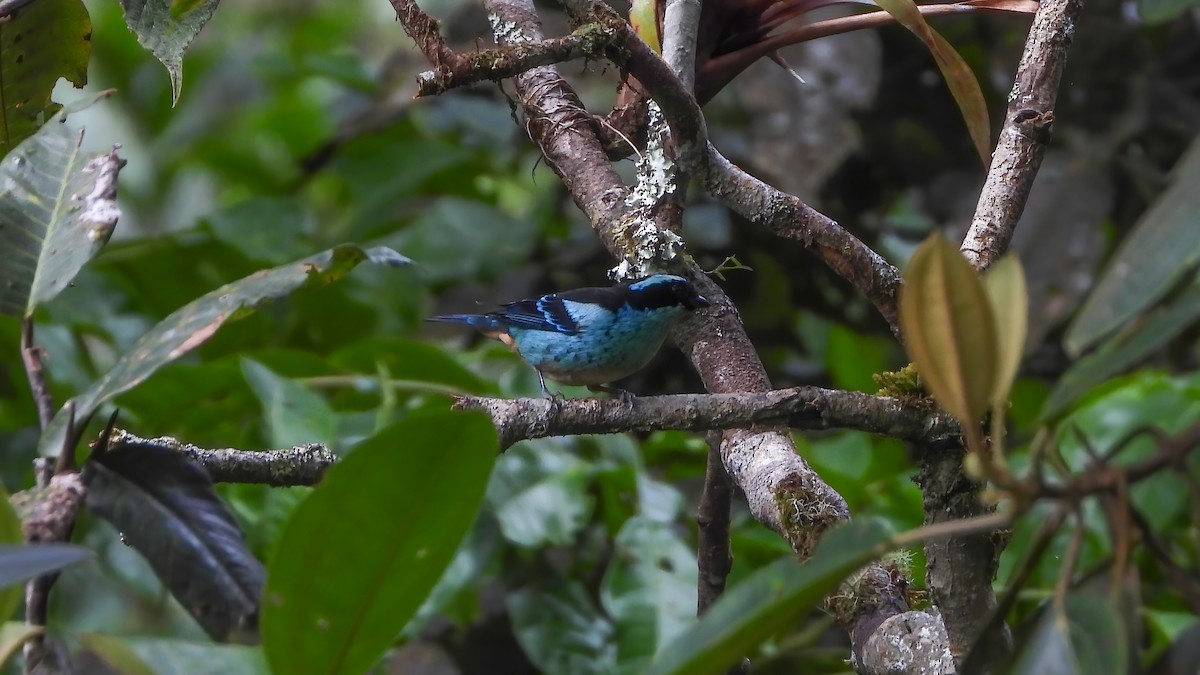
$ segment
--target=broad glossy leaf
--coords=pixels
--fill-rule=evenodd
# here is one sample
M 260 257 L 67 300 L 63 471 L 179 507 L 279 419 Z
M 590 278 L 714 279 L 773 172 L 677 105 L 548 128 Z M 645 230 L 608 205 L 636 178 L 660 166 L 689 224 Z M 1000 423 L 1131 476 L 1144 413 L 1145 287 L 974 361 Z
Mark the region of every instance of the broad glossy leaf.
M 984 286 L 990 302 L 997 331 L 997 373 L 992 399 L 993 405 L 1002 405 L 1006 402 L 1024 353 L 1028 322 L 1028 298 L 1024 273 L 1020 260 L 1014 255 L 1007 255 L 990 268 L 984 278 Z
M 0 27 L 0 85 L 3 105 L 0 123 L 0 158 L 8 154 L 11 149 L 31 135 L 62 107 L 52 101 L 51 94 L 59 78 L 64 78 L 77 87 L 83 87 L 87 81 L 87 69 L 91 46 L 91 22 L 83 0 L 40 0 L 28 4 L 11 15 Z
M 811 558 L 801 564 L 789 556 L 759 570 L 724 594 L 692 627 L 680 635 L 660 653 L 649 670 L 649 675 L 702 675 L 723 673 L 741 658 L 815 606 L 853 572 L 886 551 L 890 539 L 888 528 L 880 521 L 856 520 L 837 527 L 824 536 Z
M 1069 594 L 1062 605 L 1051 602 L 1034 632 L 1020 651 L 1010 674 L 1015 675 L 1124 675 L 1128 664 L 1128 647 L 1121 619 L 1111 605 L 1098 595 L 1084 592 Z
M 2 666 L 12 658 L 27 640 L 40 633 L 45 629 L 40 626 L 33 626 L 23 622 L 13 621 L 6 621 L 0 627 L 0 666 Z
M 1080 359 L 1061 377 L 1045 402 L 1040 417 L 1042 422 L 1049 422 L 1063 413 L 1077 400 L 1097 385 L 1133 367 L 1168 344 L 1200 319 L 1200 277 L 1166 306 L 1157 310 L 1132 332 L 1113 336 L 1096 350 Z
M 476 516 L 497 449 L 495 431 L 487 415 L 454 411 L 411 416 L 362 442 L 327 472 L 323 481 L 295 510 L 271 558 L 262 619 L 264 650 L 275 673 L 364 673 L 399 635 L 444 572 Z
M 9 501 L 9 496 L 4 486 L 0 483 L 0 545 L 18 545 L 24 540 L 21 520 Z M 0 589 L 0 621 L 6 621 L 13 616 L 23 597 L 23 590 L 19 585 Z
M 653 521 L 641 516 L 634 516 L 626 521 L 614 542 L 614 553 L 605 574 L 600 591 L 603 606 L 616 625 L 619 638 L 619 661 L 622 669 L 639 673 L 643 671 L 659 647 L 670 642 L 694 621 L 696 610 L 697 567 L 694 549 L 683 542 L 669 524 Z
M 242 533 L 227 507 L 214 492 L 208 472 L 182 454 L 147 444 L 125 444 L 117 449 L 94 453 L 84 466 L 87 506 L 121 532 L 126 542 L 144 556 L 166 587 L 214 640 L 253 640 L 257 628 L 258 606 L 266 573 L 262 565 L 248 550 Z
M 1142 217 L 1106 266 L 1104 273 L 1066 334 L 1065 345 L 1068 353 L 1076 356 L 1151 306 L 1200 264 L 1200 240 L 1195 225 L 1200 217 L 1200 193 L 1194 189 L 1200 181 L 1200 140 L 1195 140 L 1173 170 L 1173 182 Z
M 242 358 L 242 372 L 262 404 L 271 444 L 275 447 L 290 447 L 318 441 L 332 447 L 336 434 L 336 418 L 334 412 L 321 396 L 298 382 L 281 376 L 256 361 Z
M 82 266 L 99 252 L 108 241 L 120 214 L 116 201 L 117 176 L 123 162 L 115 153 L 84 153 L 81 148 L 83 131 L 68 128 L 61 112 L 17 147 L 0 163 L 0 312 L 17 316 L 30 316 L 36 307 L 51 299 L 70 283 Z
M 42 574 L 53 572 L 91 557 L 91 550 L 81 546 L 66 543 L 49 542 L 23 545 L 0 545 L 0 588 L 21 583 Z
M 219 0 L 121 0 L 127 24 L 136 35 L 140 44 L 154 55 L 167 68 L 172 88 L 172 106 L 178 101 L 182 86 L 182 61 L 184 51 L 208 21 L 216 9 Z
M 270 301 L 288 295 L 306 284 L 321 285 L 336 281 L 365 260 L 384 265 L 395 266 L 412 262 L 389 248 L 379 247 L 365 250 L 353 245 L 342 245 L 294 263 L 260 271 L 222 287 L 188 304 L 167 317 L 147 333 L 102 377 L 87 390 L 72 400 L 77 420 L 84 420 L 101 404 L 139 384 L 161 367 L 192 351 L 213 336 L 225 322 L 241 317 Z M 43 455 L 54 455 L 60 450 L 67 432 L 67 416 L 61 409 L 43 435 L 39 448 Z
M 244 646 L 191 642 L 182 640 L 139 637 L 121 637 L 95 633 L 85 633 L 77 637 L 83 646 L 95 654 L 110 668 L 122 675 L 196 675 L 204 673 L 216 675 L 266 675 L 268 671 L 261 650 Z
M 996 331 L 990 303 L 978 274 L 954 246 L 936 232 L 920 246 L 910 260 L 900 298 L 900 317 L 909 353 L 916 363 L 923 383 L 937 401 L 964 424 L 975 424 L 986 412 L 996 387 L 997 361 Z
M 586 492 L 592 477 L 592 467 L 552 441 L 522 443 L 511 449 L 499 458 L 488 488 L 487 497 L 505 538 L 518 546 L 533 548 L 548 545 L 568 545 L 586 524 L 595 507 L 594 498 Z
M 972 70 L 954 48 L 938 33 L 930 27 L 912 0 L 877 0 L 876 4 L 888 13 L 925 43 L 942 73 L 953 96 L 959 107 L 973 144 L 985 167 L 989 164 L 991 153 L 991 131 L 987 108 L 980 86 Z

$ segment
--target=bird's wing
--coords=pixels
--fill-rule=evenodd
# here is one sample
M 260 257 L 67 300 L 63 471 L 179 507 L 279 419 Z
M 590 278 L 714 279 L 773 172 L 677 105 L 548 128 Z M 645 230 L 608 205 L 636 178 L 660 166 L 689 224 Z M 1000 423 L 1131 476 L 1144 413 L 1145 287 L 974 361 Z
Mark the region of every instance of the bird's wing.
M 551 294 L 535 299 L 529 299 L 507 304 L 504 311 L 499 313 L 507 325 L 519 328 L 556 332 L 567 334 L 577 334 L 579 325 L 566 308 L 558 294 Z

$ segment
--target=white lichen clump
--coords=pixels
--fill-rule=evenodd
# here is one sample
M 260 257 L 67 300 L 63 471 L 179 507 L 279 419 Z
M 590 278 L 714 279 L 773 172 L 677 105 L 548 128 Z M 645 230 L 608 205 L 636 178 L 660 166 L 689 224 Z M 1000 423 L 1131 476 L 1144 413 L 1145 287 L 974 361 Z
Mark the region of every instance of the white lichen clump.
M 656 272 L 663 261 L 671 260 L 683 254 L 683 239 L 673 232 L 659 228 L 653 219 L 653 209 L 674 195 L 677 188 L 675 164 L 666 151 L 669 140 L 669 131 L 659 107 L 652 100 L 648 105 L 649 136 L 646 149 L 637 162 L 637 184 L 624 201 L 632 210 L 632 219 L 623 229 L 631 253 L 608 273 L 615 280 L 643 277 Z

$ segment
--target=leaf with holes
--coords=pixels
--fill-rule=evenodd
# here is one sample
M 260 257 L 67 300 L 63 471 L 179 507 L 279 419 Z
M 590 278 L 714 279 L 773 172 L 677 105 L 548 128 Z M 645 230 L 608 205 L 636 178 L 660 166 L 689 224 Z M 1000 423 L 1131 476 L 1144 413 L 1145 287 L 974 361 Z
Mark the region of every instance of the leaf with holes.
M 83 468 L 87 506 L 121 532 L 126 542 L 142 554 L 171 593 L 215 641 L 253 641 L 257 628 L 258 607 L 266 572 L 261 564 L 248 550 L 243 535 L 225 504 L 216 495 L 207 471 L 182 454 L 149 444 L 131 443 L 112 450 L 94 452 Z
M 61 106 L 52 102 L 51 94 L 59 78 L 65 78 L 77 87 L 83 87 L 87 81 L 87 68 L 90 55 L 92 26 L 83 0 L 40 0 L 26 5 L 8 17 L 7 21 L 0 24 L 0 85 L 3 117 L 0 121 L 0 158 L 40 128 Z
M 321 285 L 336 281 L 365 260 L 381 265 L 396 266 L 412 263 L 409 259 L 386 247 L 378 247 L 365 250 L 353 245 L 343 245 L 293 263 L 257 272 L 220 288 L 186 305 L 163 320 L 142 337 L 111 369 L 87 390 L 70 401 L 77 421 L 71 436 L 99 405 L 139 384 L 160 368 L 190 352 L 212 337 L 225 322 L 242 317 L 268 302 L 288 295 L 306 284 Z M 41 454 L 51 456 L 57 454 L 64 445 L 70 415 L 64 405 L 43 434 L 39 447 Z
M 0 313 L 28 317 L 40 305 L 54 297 L 68 285 L 86 262 L 96 255 L 109 239 L 120 214 L 116 201 L 117 176 L 123 162 L 114 151 L 107 153 L 85 153 L 80 149 L 84 133 L 67 127 L 61 113 L 10 152 L 0 165 Z
M 497 449 L 497 438 L 489 416 L 474 412 L 447 411 L 410 417 L 361 442 L 327 472 L 322 483 L 295 509 L 272 556 L 264 599 L 262 626 L 264 650 L 274 673 L 365 673 L 402 631 L 447 567 L 477 514 Z
M 182 59 L 187 47 L 203 28 L 216 10 L 219 0 L 121 0 L 127 25 L 135 33 L 140 44 L 154 55 L 167 69 L 171 82 L 173 106 L 178 100 L 182 87 Z

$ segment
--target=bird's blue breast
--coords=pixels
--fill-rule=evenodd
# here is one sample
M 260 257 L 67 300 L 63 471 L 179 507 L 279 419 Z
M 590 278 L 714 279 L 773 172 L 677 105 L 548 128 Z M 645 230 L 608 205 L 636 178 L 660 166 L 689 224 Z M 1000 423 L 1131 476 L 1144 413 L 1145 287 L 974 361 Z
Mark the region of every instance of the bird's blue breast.
M 570 313 L 579 329 L 573 333 L 512 327 L 508 330 L 518 351 L 526 361 L 552 379 L 571 385 L 605 384 L 620 379 L 640 369 L 650 361 L 662 345 L 670 320 L 683 309 L 675 307 L 640 310 L 625 305 L 613 311 L 593 304 L 564 301 L 564 307 Z

